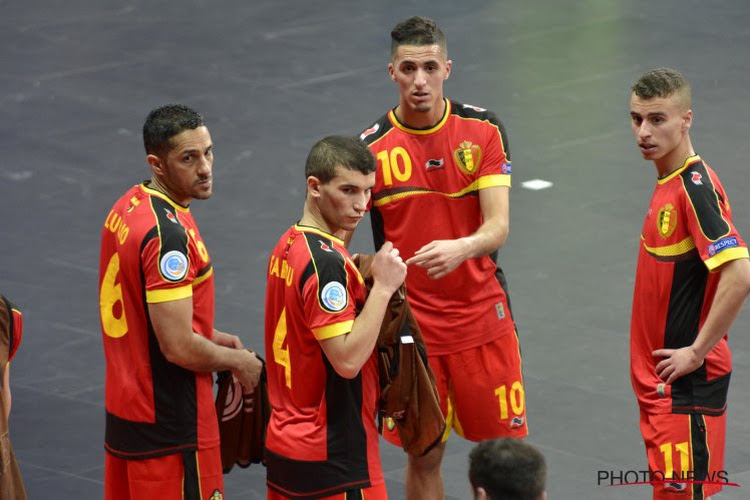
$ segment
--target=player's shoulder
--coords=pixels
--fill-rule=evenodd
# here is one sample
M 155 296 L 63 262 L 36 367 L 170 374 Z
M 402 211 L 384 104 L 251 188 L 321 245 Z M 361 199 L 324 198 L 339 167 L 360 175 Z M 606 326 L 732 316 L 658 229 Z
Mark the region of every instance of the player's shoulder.
M 392 128 L 392 124 L 389 118 L 389 113 L 384 114 L 373 123 L 360 133 L 359 138 L 369 145 L 381 138 Z
M 482 107 L 472 104 L 464 103 L 451 99 L 451 114 L 463 118 L 489 122 L 496 125 L 501 125 L 500 120 L 494 112 Z

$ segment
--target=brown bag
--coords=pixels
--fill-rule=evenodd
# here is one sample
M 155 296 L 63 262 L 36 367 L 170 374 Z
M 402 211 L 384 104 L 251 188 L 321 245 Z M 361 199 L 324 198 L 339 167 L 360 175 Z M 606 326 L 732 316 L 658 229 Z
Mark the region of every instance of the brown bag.
M 381 392 L 379 413 L 381 418 L 391 418 L 395 423 L 404 450 L 411 455 L 422 456 L 439 443 L 445 430 L 445 420 L 439 407 L 439 397 L 432 372 L 427 361 L 427 354 L 422 334 L 406 299 L 406 288 L 403 284 L 391 298 L 385 313 L 377 343 Z M 357 254 L 354 259 L 369 291 L 373 283 L 371 268 L 374 255 Z
M 264 463 L 264 453 L 266 429 L 270 416 L 266 378 L 265 362 L 264 361 L 260 379 L 252 394 L 243 394 L 242 386 L 232 375 L 230 371 L 218 372 L 217 377 L 218 390 L 215 403 L 219 426 L 222 464 L 223 472 L 228 473 L 235 464 L 243 468 L 247 468 L 253 463 Z

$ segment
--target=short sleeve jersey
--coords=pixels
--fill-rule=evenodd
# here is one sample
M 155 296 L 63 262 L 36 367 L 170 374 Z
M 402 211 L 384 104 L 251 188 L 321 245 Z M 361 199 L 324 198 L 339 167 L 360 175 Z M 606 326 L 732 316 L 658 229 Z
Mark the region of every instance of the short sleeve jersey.
M 376 357 L 374 353 L 354 379 L 346 379 L 337 374 L 320 346 L 319 342 L 350 333 L 357 312 L 363 307 L 366 297 L 364 283 L 341 240 L 332 235 L 308 226 L 294 225 L 281 237 L 271 254 L 268 266 L 265 315 L 265 337 L 269 399 L 272 409 L 266 440 L 267 481 L 270 488 L 292 498 L 316 498 L 342 491 L 380 484 L 383 480 L 378 451 L 378 436 L 375 421 L 376 405 L 379 394 Z
M 662 348 L 681 348 L 693 343 L 712 305 L 719 278 L 718 268 L 729 261 L 748 257 L 747 246 L 733 225 L 731 208 L 724 188 L 713 170 L 696 155 L 688 158 L 680 169 L 657 181 L 642 230 L 635 284 L 631 323 L 631 380 L 641 408 L 648 413 L 698 413 L 718 415 L 724 412 L 731 369 L 731 355 L 725 335 L 708 354 L 702 367 L 667 386 L 656 374 L 655 367 L 659 360 L 652 356 L 652 351 Z
M 101 240 L 99 289 L 101 326 L 106 362 L 106 429 L 105 448 L 114 455 L 123 458 L 146 458 L 188 450 L 203 449 L 219 445 L 218 426 L 213 402 L 212 373 L 194 373 L 168 361 L 161 352 L 148 313 L 147 304 L 191 298 L 193 306 L 193 331 L 209 339 L 213 336 L 214 306 L 214 287 L 211 261 L 189 208 L 181 206 L 160 192 L 150 188 L 147 182 L 129 189 L 113 206 L 105 220 Z
M 377 249 L 386 241 L 391 241 L 406 260 L 420 248 L 433 240 L 454 239 L 472 235 L 483 222 L 478 193 L 483 189 L 498 186 L 511 187 L 511 165 L 505 129 L 494 114 L 484 109 L 446 99 L 445 114 L 437 125 L 427 130 L 412 129 L 399 122 L 393 109 L 360 135 L 369 146 L 377 160 L 376 184 L 372 191 L 371 218 L 375 245 Z M 496 276 L 496 255 L 465 260 L 456 270 L 438 280 L 430 279 L 423 267 L 410 268 L 406 280 L 409 303 L 422 330 L 430 355 L 446 354 L 478 346 L 514 331 L 506 296 Z

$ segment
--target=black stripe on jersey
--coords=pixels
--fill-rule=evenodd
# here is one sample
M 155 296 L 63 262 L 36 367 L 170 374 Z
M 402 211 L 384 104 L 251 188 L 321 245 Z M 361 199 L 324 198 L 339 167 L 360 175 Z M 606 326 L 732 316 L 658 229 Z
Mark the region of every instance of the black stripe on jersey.
M 675 263 L 674 268 L 665 328 L 664 347 L 670 349 L 677 349 L 691 345 L 698 335 L 701 316 L 709 271 L 699 258 L 689 260 Z M 708 381 L 705 364 L 696 370 L 678 379 L 672 385 L 672 405 L 674 413 L 689 413 L 695 411 L 712 415 L 724 413 L 730 374 Z
M 321 350 L 321 356 L 326 368 L 326 411 L 327 461 L 299 461 L 276 454 L 266 448 L 267 472 L 267 481 L 270 488 L 294 499 L 312 499 L 371 486 L 367 457 L 367 438 L 361 412 L 363 399 L 361 374 L 352 379 L 346 379 L 338 375 Z
M 347 273 L 345 267 L 345 259 L 333 246 L 332 240 L 318 233 L 304 232 L 308 248 L 309 248 L 313 265 L 318 278 L 318 299 L 319 305 L 327 311 L 335 313 L 339 312 L 343 309 L 331 310 L 323 299 L 322 295 L 324 288 L 328 283 L 337 282 L 341 284 L 346 291 L 347 287 Z M 301 280 L 301 286 L 304 287 L 304 281 Z M 307 268 L 302 276 L 307 275 Z M 347 294 L 347 300 L 349 300 L 348 293 Z
M 703 415 L 690 414 L 692 459 L 694 478 L 685 478 L 697 481 L 704 481 L 708 479 L 709 465 L 709 453 L 706 428 Z M 704 500 L 703 484 L 697 482 L 692 484 L 694 500 Z
M 511 158 L 509 147 L 508 136 L 505 127 L 493 112 L 471 105 L 466 104 L 451 100 L 451 104 L 452 114 L 464 118 L 486 121 L 497 127 L 501 138 L 504 152 L 508 162 Z
M 691 165 L 680 174 L 684 188 L 695 210 L 699 224 L 704 235 L 711 241 L 716 241 L 730 232 L 730 225 L 724 218 L 722 214 L 718 195 L 707 170 L 703 162 L 699 161 Z
M 674 263 L 672 283 L 665 328 L 664 348 L 675 349 L 691 345 L 697 336 L 708 276 L 708 270 L 699 258 Z
M 377 120 L 372 126 L 365 130 L 360 135 L 360 139 L 364 141 L 368 145 L 370 145 L 385 135 L 393 126 L 388 117 L 388 113 L 386 113 Z
M 161 263 L 162 257 L 171 251 L 178 251 L 184 255 L 188 260 L 187 265 L 189 269 L 188 237 L 187 232 L 177 217 L 175 208 L 171 204 L 159 197 L 155 196 L 150 196 L 153 211 L 156 217 L 158 233 L 160 238 L 159 269 L 160 273 L 165 280 L 172 282 L 181 282 L 187 274 L 186 272 L 182 278 L 175 280 L 161 272 Z

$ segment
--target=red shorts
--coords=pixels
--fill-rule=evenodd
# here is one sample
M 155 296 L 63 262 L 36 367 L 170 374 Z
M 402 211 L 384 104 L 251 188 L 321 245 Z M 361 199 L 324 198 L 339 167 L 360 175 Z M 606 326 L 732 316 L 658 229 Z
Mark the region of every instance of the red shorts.
M 365 489 L 352 490 L 317 499 L 318 500 L 387 500 L 388 497 L 385 482 Z M 289 500 L 289 498 L 269 488 L 267 494 L 267 500 Z
M 105 500 L 140 500 L 145 499 L 176 500 L 221 500 L 224 496 L 220 448 L 216 447 L 206 450 L 179 453 L 141 460 L 125 460 L 105 452 Z
M 451 428 L 462 437 L 475 442 L 498 437 L 522 438 L 528 435 L 521 358 L 517 333 L 513 332 L 487 344 L 455 353 L 438 356 L 428 356 L 429 364 L 435 376 L 442 411 L 446 419 L 446 430 L 442 440 L 447 441 Z M 382 434 L 391 444 L 401 445 L 393 422 L 386 419 Z
M 727 472 L 723 470 L 725 441 L 726 413 L 720 416 L 709 416 L 697 414 L 651 414 L 640 411 L 640 427 L 646 448 L 651 479 L 654 483 L 654 499 L 674 500 L 678 498 L 688 498 L 692 500 L 701 500 L 722 490 L 721 484 L 711 484 L 691 483 L 683 481 L 707 481 L 713 483 L 728 482 Z M 668 481 L 676 478 L 675 482 Z

